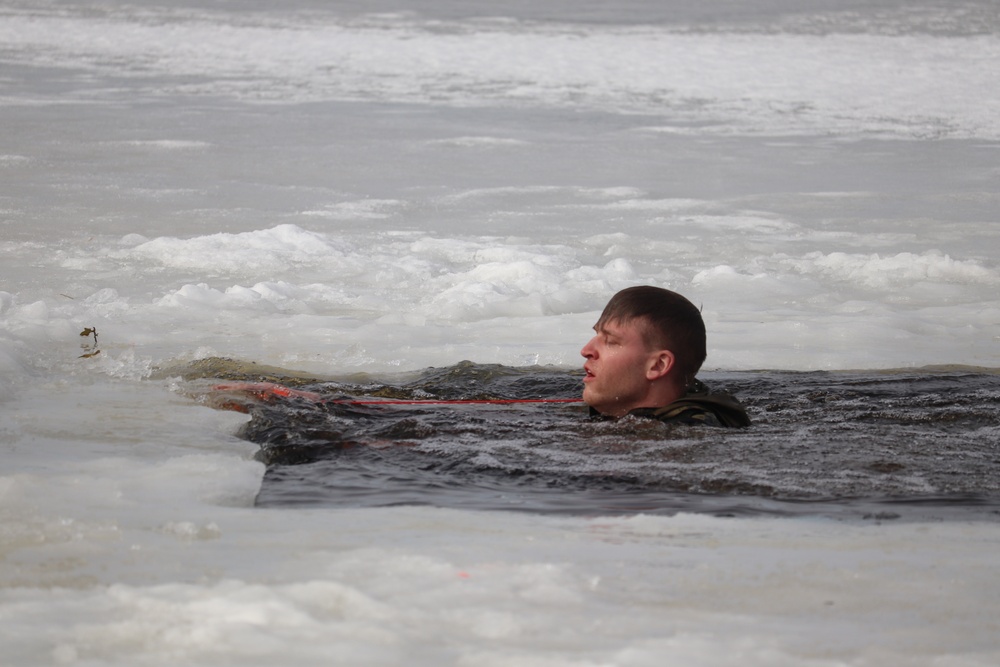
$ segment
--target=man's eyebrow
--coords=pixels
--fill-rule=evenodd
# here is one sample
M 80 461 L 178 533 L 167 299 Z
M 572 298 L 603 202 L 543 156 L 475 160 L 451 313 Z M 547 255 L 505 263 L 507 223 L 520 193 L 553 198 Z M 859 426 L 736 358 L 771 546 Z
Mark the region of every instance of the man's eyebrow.
M 597 334 L 602 335 L 608 337 L 616 337 L 621 335 L 619 331 L 609 328 L 609 324 L 613 327 L 615 323 L 611 322 L 609 323 L 599 323 L 594 326 L 594 330 Z
M 598 321 L 594 326 L 594 330 L 609 330 L 609 328 L 620 328 L 628 324 L 628 320 L 624 320 L 619 318 L 605 318 Z

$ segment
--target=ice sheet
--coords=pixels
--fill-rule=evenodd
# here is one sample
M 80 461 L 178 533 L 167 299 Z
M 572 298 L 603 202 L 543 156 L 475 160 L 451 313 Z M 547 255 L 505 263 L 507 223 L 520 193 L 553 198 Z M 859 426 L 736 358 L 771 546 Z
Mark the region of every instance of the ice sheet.
M 202 407 L 156 370 L 215 355 L 313 373 L 396 373 L 461 361 L 574 368 L 600 308 L 618 288 L 646 282 L 676 289 L 702 305 L 709 332 L 709 369 L 879 369 L 955 363 L 998 368 L 999 23 L 993 2 L 570 2 L 492 4 L 443 0 L 398 3 L 133 2 L 8 2 L 0 5 L 0 630 L 3 660 L 16 664 L 211 664 L 696 665 L 996 665 L 996 523 L 727 519 L 706 516 L 561 518 L 423 508 L 275 511 L 252 507 L 264 468 L 235 433 L 243 417 Z

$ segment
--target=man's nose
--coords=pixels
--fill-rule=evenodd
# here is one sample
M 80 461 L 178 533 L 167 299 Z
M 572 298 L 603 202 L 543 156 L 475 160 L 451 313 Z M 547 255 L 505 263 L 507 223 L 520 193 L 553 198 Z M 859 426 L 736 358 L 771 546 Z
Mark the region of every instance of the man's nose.
M 594 337 L 582 348 L 580 352 L 582 356 L 588 359 L 592 358 L 596 356 L 596 350 L 594 344 L 596 337 Z

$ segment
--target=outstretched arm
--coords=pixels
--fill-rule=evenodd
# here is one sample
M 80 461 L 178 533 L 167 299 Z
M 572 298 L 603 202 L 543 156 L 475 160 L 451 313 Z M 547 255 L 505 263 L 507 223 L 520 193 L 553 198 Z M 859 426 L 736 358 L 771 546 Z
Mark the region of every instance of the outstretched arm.
M 231 410 L 244 413 L 248 411 L 246 399 L 257 402 L 272 403 L 281 399 L 297 398 L 316 403 L 322 401 L 323 397 L 319 393 L 293 389 L 276 383 L 264 382 L 234 382 L 213 386 L 209 401 L 212 406 L 220 409 Z

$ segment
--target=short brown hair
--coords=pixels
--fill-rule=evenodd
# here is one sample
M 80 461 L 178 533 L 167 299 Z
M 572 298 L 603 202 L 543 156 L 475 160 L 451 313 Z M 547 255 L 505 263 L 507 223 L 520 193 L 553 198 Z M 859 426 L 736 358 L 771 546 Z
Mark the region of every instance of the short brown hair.
M 707 355 L 705 326 L 699 309 L 685 297 L 669 290 L 651 286 L 636 286 L 624 289 L 615 294 L 607 304 L 597 323 L 598 328 L 609 322 L 628 323 L 638 320 L 644 323 L 642 331 L 646 344 L 653 349 L 667 349 L 674 353 L 677 370 L 682 374 L 685 384 L 689 384 L 700 369 Z

